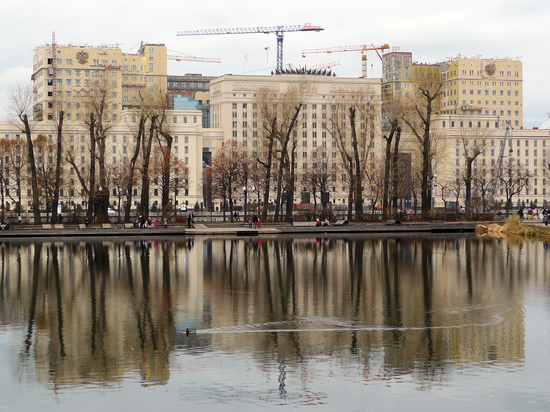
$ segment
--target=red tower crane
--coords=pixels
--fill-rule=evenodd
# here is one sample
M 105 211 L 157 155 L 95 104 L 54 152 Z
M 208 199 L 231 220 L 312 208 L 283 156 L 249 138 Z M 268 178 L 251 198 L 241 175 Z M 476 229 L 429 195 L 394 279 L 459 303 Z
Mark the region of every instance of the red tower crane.
M 246 28 L 233 28 L 211 29 L 204 29 L 192 31 L 180 31 L 176 34 L 180 36 L 207 35 L 238 34 L 262 33 L 266 34 L 271 33 L 275 33 L 277 37 L 277 69 L 281 70 L 283 67 L 283 38 L 285 32 L 306 31 L 313 31 L 317 32 L 325 29 L 320 26 L 314 26 L 308 23 L 304 25 L 284 26 L 252 27 Z
M 385 44 L 380 46 L 368 45 L 343 46 L 339 46 L 327 48 L 315 49 L 311 49 L 303 50 L 301 54 L 323 53 L 344 52 L 357 51 L 361 51 L 362 69 L 362 76 L 360 77 L 367 78 L 367 57 L 366 52 L 370 50 L 375 50 L 381 59 L 380 53 L 379 55 L 378 50 L 384 50 L 389 49 L 389 44 Z

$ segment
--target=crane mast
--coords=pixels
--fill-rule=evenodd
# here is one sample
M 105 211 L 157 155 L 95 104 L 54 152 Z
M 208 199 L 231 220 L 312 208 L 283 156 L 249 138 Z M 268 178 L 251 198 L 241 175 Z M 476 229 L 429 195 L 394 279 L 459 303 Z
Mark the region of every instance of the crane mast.
M 303 55 L 307 54 L 320 53 L 347 52 L 361 51 L 362 71 L 362 76 L 360 77 L 366 78 L 368 69 L 367 64 L 367 56 L 366 52 L 370 50 L 375 50 L 378 54 L 378 50 L 384 50 L 389 49 L 389 44 L 385 44 L 380 46 L 368 45 L 339 46 L 326 48 L 314 49 L 307 49 L 302 51 Z M 381 58 L 380 54 L 377 55 Z
M 314 26 L 310 24 L 306 24 L 304 25 L 282 26 L 247 27 L 249 28 L 231 28 L 209 29 L 205 29 L 190 31 L 179 31 L 176 35 L 181 36 L 210 35 L 238 34 L 242 34 L 265 33 L 263 34 L 275 33 L 277 38 L 277 69 L 282 70 L 283 66 L 283 40 L 285 32 L 308 31 L 313 31 L 318 32 L 325 29 L 320 26 Z

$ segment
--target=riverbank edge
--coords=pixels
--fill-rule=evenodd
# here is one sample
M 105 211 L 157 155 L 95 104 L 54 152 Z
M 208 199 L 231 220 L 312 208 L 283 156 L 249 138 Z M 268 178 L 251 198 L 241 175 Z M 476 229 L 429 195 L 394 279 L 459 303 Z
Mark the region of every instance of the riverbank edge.
M 261 229 L 250 228 L 247 224 L 237 223 L 228 224 L 214 223 L 209 224 L 199 223 L 192 228 L 181 225 L 171 225 L 145 229 L 133 228 L 128 228 L 123 224 L 112 224 L 107 227 L 99 225 L 91 225 L 87 228 L 82 228 L 78 225 L 52 226 L 39 227 L 33 226 L 16 226 L 6 230 L 0 231 L 0 239 L 47 238 L 90 238 L 113 237 L 137 237 L 141 238 L 175 236 L 251 236 L 296 235 L 301 234 L 308 235 L 331 234 L 357 234 L 398 233 L 402 234 L 411 233 L 475 233 L 478 224 L 490 224 L 496 222 L 414 222 L 398 224 L 392 223 L 353 223 L 348 225 L 334 226 L 308 226 L 284 224 L 263 224 Z

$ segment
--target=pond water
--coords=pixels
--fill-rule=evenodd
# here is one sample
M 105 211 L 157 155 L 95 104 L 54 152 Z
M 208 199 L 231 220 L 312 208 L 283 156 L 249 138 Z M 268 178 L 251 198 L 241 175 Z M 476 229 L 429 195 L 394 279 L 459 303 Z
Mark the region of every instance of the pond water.
M 139 240 L 32 242 L 11 242 L 0 245 L 0 411 L 78 411 L 115 410 L 255 410 L 261 408 L 292 409 L 436 411 L 489 410 L 550 410 L 550 247 L 545 242 L 525 242 L 470 236 L 428 236 L 393 236 L 218 238 L 169 238 L 158 241 Z

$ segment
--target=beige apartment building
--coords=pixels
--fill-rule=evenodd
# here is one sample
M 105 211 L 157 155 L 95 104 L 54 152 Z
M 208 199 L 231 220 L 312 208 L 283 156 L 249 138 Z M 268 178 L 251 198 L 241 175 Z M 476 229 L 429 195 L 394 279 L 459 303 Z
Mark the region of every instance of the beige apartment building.
M 372 98 L 373 108 L 373 117 L 375 121 L 374 139 L 369 156 L 374 159 L 380 154 L 382 147 L 382 139 L 380 131 L 381 99 L 380 79 L 354 78 L 340 78 L 327 76 L 299 74 L 271 75 L 270 76 L 250 75 L 245 76 L 225 75 L 211 81 L 210 97 L 211 127 L 221 130 L 224 141 L 234 140 L 243 144 L 255 156 L 260 148 L 263 129 L 258 117 L 256 100 L 261 89 L 271 89 L 275 97 L 283 92 L 292 84 L 301 84 L 309 90 L 299 115 L 297 133 L 298 140 L 296 169 L 298 173 L 308 169 L 318 160 L 315 152 L 321 151 L 327 162 L 334 164 L 340 163 L 340 154 L 335 142 L 327 130 L 329 126 L 329 117 L 333 115 L 332 106 L 352 96 L 368 95 Z M 333 175 L 330 184 L 330 203 L 337 206 L 347 206 L 347 193 L 348 189 L 344 175 L 340 172 Z M 307 188 L 296 184 L 294 203 L 313 204 L 314 202 Z M 361 138 L 364 142 L 368 138 L 362 130 Z M 344 122 L 350 123 L 346 116 Z M 236 199 L 241 202 L 245 199 Z
M 52 120 L 56 113 L 63 110 L 67 121 L 82 120 L 85 113 L 85 98 L 89 92 L 99 88 L 107 90 L 109 97 L 109 120 L 117 121 L 124 110 L 138 107 L 139 93 L 145 90 L 166 95 L 167 87 L 167 51 L 165 45 L 142 43 L 137 54 L 124 54 L 118 46 L 105 46 L 95 47 L 84 45 L 46 45 L 38 47 L 35 51 L 33 59 L 33 72 L 32 77 L 34 102 L 33 109 L 34 121 Z
M 179 207 L 183 204 L 193 207 L 197 203 L 201 206 L 203 197 L 202 190 L 203 147 L 214 148 L 221 139 L 219 131 L 202 128 L 202 116 L 199 110 L 170 111 L 167 118 L 169 131 L 173 137 L 172 152 L 176 160 L 182 161 L 188 169 L 187 182 L 169 195 L 173 206 Z M 136 138 L 139 119 L 135 112 L 126 109 L 117 121 L 111 123 L 106 140 L 106 157 L 111 207 L 116 211 L 125 199 L 116 180 L 117 172 L 132 156 L 136 147 Z M 84 122 L 73 121 L 64 123 L 64 133 L 63 150 L 73 153 L 78 169 L 84 174 L 89 170 L 90 161 L 89 132 Z M 37 167 L 45 170 L 55 162 L 54 146 L 58 128 L 53 120 L 31 122 L 32 136 L 33 140 L 43 135 L 48 142 L 44 151 L 35 148 Z M 87 208 L 87 196 L 83 192 L 74 167 L 65 162 L 62 168 L 62 185 L 59 199 L 63 205 L 69 205 L 71 209 L 80 206 Z M 17 153 L 1 152 L 3 165 L 8 170 L 8 182 L 4 189 L 4 201 L 6 210 L 15 210 L 18 197 L 11 156 L 21 159 L 26 158 L 26 153 L 21 151 Z M 17 141 L 26 139 L 19 122 L 0 122 L 0 141 Z M 29 175 L 24 167 L 22 179 L 22 211 L 30 209 L 32 198 Z M 150 206 L 161 207 L 161 188 L 152 180 L 150 188 Z M 132 209 L 137 207 L 141 190 L 139 178 L 134 189 Z M 4 150 L 5 145 L 1 145 L 0 150 Z M 45 198 L 41 206 L 45 206 Z
M 529 177 L 527 184 L 520 193 L 513 196 L 511 205 L 515 208 L 518 204 L 533 205 L 539 207 L 548 206 L 550 199 L 550 129 L 513 129 L 497 116 L 477 115 L 440 115 L 434 117 L 432 124 L 433 135 L 437 141 L 433 169 L 438 184 L 433 189 L 434 207 L 444 207 L 446 202 L 456 202 L 456 181 L 463 178 L 466 168 L 465 149 L 471 157 L 475 146 L 481 151 L 472 164 L 474 181 L 472 195 L 479 202 L 483 196 L 499 201 L 504 205 L 506 198 L 505 189 L 499 181 L 498 176 L 505 178 L 508 170 L 516 170 Z M 404 145 L 405 150 L 417 153 L 414 143 L 410 141 Z M 464 183 L 462 183 L 459 202 L 463 206 L 464 190 Z
M 412 97 L 411 93 L 414 88 L 414 82 L 422 79 L 416 74 L 424 72 L 427 67 L 439 75 L 443 83 L 443 92 L 438 103 L 438 109 L 440 114 L 465 115 L 483 115 L 494 116 L 506 122 L 515 129 L 523 128 L 523 80 L 522 63 L 517 59 L 484 59 L 480 57 L 470 58 L 459 56 L 440 63 L 432 64 L 422 64 L 413 61 L 413 57 L 411 52 L 394 51 L 383 55 L 383 95 L 385 99 L 391 96 L 402 97 Z
M 433 189 L 433 207 L 443 207 L 447 201 L 457 201 L 456 196 L 452 195 L 454 183 L 464 177 L 466 162 L 464 145 L 468 149 L 476 145 L 482 150 L 472 165 L 474 176 L 488 193 L 480 194 L 477 188 L 474 197 L 490 196 L 501 202 L 505 201 L 505 191 L 498 181 L 497 175 L 512 164 L 529 178 L 527 186 L 517 195 L 513 196 L 513 205 L 521 204 L 542 206 L 548 204 L 550 192 L 547 188 L 549 182 L 550 146 L 550 135 L 548 130 L 523 130 L 523 82 L 522 63 L 517 59 L 484 59 L 480 57 L 470 58 L 459 56 L 438 64 L 422 64 L 414 62 L 412 53 L 396 50 L 383 56 L 383 74 L 382 95 L 384 100 L 394 97 L 402 99 L 413 98 L 415 83 L 426 78 L 426 74 L 441 76 L 443 94 L 435 104 L 431 135 L 437 140 L 437 148 L 432 167 L 438 184 Z M 420 162 L 420 154 L 416 140 L 405 127 L 404 132 L 403 149 L 411 153 L 413 164 Z M 458 201 L 462 204 L 465 192 L 461 191 Z M 507 148 L 501 150 L 503 143 Z

